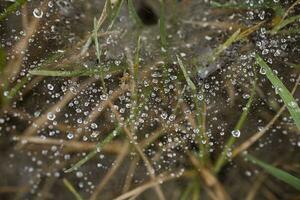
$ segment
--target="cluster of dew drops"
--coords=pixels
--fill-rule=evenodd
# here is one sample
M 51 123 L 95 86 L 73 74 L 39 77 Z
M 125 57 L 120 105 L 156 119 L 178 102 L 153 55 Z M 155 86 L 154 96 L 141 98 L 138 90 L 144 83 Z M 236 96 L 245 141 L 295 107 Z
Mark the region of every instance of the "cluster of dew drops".
M 290 38 L 272 39 L 268 38 L 267 34 L 267 30 L 264 28 L 260 28 L 259 32 L 259 39 L 256 43 L 256 47 L 260 50 L 262 55 L 266 56 L 271 55 L 270 57 L 278 57 L 282 55 L 287 48 L 286 40 L 293 40 Z M 59 8 L 65 10 L 69 3 L 68 1 L 57 0 L 59 1 L 49 1 L 48 4 L 49 8 L 55 7 L 55 3 Z M 69 107 L 74 107 L 75 111 L 77 113 L 84 113 L 84 115 L 88 115 L 90 113 L 83 111 L 77 98 L 68 104 Z M 46 83 L 46 88 L 49 92 L 48 93 L 51 97 L 58 98 L 62 95 L 55 92 L 56 88 L 54 83 Z M 96 97 L 100 89 L 90 88 L 83 93 L 92 96 L 88 99 L 93 102 L 97 101 Z M 263 11 L 256 13 L 249 11 L 247 17 L 249 20 L 253 19 L 256 14 L 261 20 L 265 20 L 265 12 Z M 34 8 L 32 14 L 36 18 L 41 19 L 45 14 L 42 8 Z M 120 108 L 120 113 L 124 113 L 126 109 L 130 109 L 130 94 L 126 97 L 120 97 L 126 100 L 125 108 Z M 57 117 L 55 112 L 48 112 L 46 115 L 48 120 L 51 122 L 56 123 Z M 171 115 L 170 114 L 169 118 L 167 113 L 162 112 L 160 117 L 164 120 L 168 120 L 173 123 L 175 116 Z M 73 93 L 77 94 L 78 84 L 76 83 L 68 83 L 65 85 L 70 85 L 69 90 Z M 232 130 L 230 132 L 233 137 L 238 138 L 242 135 L 240 130 Z M 71 132 L 67 132 L 66 136 L 68 140 L 74 139 L 75 133 Z M 90 123 L 90 130 L 96 130 L 98 127 L 97 123 Z M 77 170 L 76 177 L 79 178 L 85 177 L 84 176 L 83 172 Z M 254 59 L 252 56 L 241 55 L 242 60 Z M 292 108 L 296 108 L 297 103 L 292 101 L 287 105 Z M 259 71 L 261 75 L 265 75 L 267 73 L 262 67 Z M 59 149 L 55 145 L 50 150 L 57 153 Z M 107 99 L 107 95 L 99 95 L 101 100 L 104 101 Z M 80 116 L 76 121 L 76 123 L 84 123 L 84 121 Z M 91 189 L 93 189 L 93 185 L 91 181 L 87 181 L 86 185 L 89 185 Z M 276 95 L 282 91 L 282 88 L 275 88 Z M 100 134 L 94 131 L 91 137 L 95 138 Z M 71 159 L 69 154 L 68 154 L 63 155 L 65 160 Z M 100 162 L 96 166 L 106 168 L 109 166 L 105 166 Z M 245 93 L 243 96 L 244 99 L 249 99 L 250 95 Z M 0 125 L 5 123 L 5 119 L 0 117 Z M 57 134 L 55 131 L 50 131 L 49 135 L 51 136 Z M 28 173 L 33 171 L 33 167 L 28 167 L 27 169 Z M 272 58 L 270 58 L 266 61 L 270 64 L 274 63 L 273 62 Z M 35 118 L 41 114 L 38 111 L 34 113 Z M 66 86 L 61 88 L 64 94 L 66 91 Z M 104 159 L 105 155 L 101 154 L 99 156 L 100 159 Z M 35 160 L 37 165 L 41 165 L 40 160 Z M 84 187 L 83 182 L 79 182 L 79 187 Z M 86 101 L 84 107 L 88 107 L 90 103 Z M 59 176 L 59 172 L 55 172 L 54 176 Z M 295 144 L 300 147 L 300 140 Z M 41 152 L 45 155 L 47 155 L 47 151 Z M 173 139 L 169 138 L 168 139 L 171 143 Z M 159 142 L 159 146 L 163 146 L 163 144 Z M 207 86 L 207 88 L 214 87 L 212 86 Z M 148 114 L 144 113 L 146 119 L 147 115 Z M 85 136 L 84 141 L 88 140 Z M 274 71 L 276 75 L 279 72 Z M 69 117 L 68 114 L 65 114 L 66 117 Z M 278 2 L 278 0 L 274 0 L 274 2 Z M 113 115 L 109 117 L 114 118 Z M 59 163 L 58 159 L 55 161 Z M 60 113 L 60 110 L 56 111 Z M 0 127 L 0 130 L 4 127 Z M 179 142 L 179 139 L 175 141 Z M 243 65 L 240 67 L 243 68 Z M 77 106 L 79 108 L 75 108 Z

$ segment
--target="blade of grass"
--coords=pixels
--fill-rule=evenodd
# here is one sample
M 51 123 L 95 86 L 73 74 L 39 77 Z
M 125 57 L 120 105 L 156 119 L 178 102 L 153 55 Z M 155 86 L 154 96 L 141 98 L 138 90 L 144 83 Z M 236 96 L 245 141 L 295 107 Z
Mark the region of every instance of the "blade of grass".
M 261 8 L 261 6 L 253 5 L 253 7 L 246 3 L 230 3 L 232 2 L 224 3 L 220 3 L 215 1 L 211 1 L 210 4 L 212 7 L 219 8 L 223 8 L 238 9 L 244 9 L 257 8 Z
M 77 170 L 88 161 L 94 157 L 101 149 L 106 144 L 110 142 L 117 136 L 120 134 L 121 130 L 120 126 L 117 126 L 115 130 L 110 133 L 104 140 L 98 143 L 97 144 L 94 150 L 92 151 L 86 156 L 75 164 L 70 168 L 66 170 L 65 169 L 65 173 L 69 173 L 74 171 Z
M 270 129 L 279 118 L 285 110 L 286 106 L 284 105 L 283 105 L 268 123 L 262 128 L 257 132 L 250 135 L 252 136 L 249 138 L 237 147 L 236 147 L 232 153 L 232 157 L 236 157 L 236 156 L 250 148 L 250 146 L 251 146 L 256 143 L 259 139 L 263 137 L 268 130 L 270 130 Z M 293 96 L 299 86 L 300 80 L 300 75 L 298 75 L 298 77 L 296 81 L 292 90 L 292 94 Z
M 2 75 L 2 73 L 6 64 L 6 57 L 4 49 L 0 48 L 0 75 Z
M 140 58 L 141 42 L 141 37 L 139 36 L 137 40 L 137 45 L 136 52 L 134 60 L 134 64 L 133 75 L 136 82 L 137 85 L 138 79 L 138 70 L 140 63 Z
M 284 182 L 298 190 L 300 190 L 300 179 L 284 171 L 262 161 L 248 154 L 249 155 L 245 155 L 246 158 L 255 164 L 259 166 L 265 170 L 267 172 L 278 179 Z
M 184 65 L 180 58 L 177 55 L 177 60 L 182 71 L 186 81 L 188 85 L 192 92 L 193 100 L 195 105 L 197 124 L 197 128 L 198 128 L 200 132 L 199 143 L 199 147 L 200 151 L 199 152 L 199 156 L 201 159 L 202 164 L 206 163 L 204 162 L 207 158 L 207 153 L 206 144 L 208 144 L 208 139 L 206 135 L 201 130 L 201 125 L 202 120 L 201 117 L 201 112 L 198 98 L 197 97 L 197 89 L 195 85 L 188 75 Z M 203 140 L 204 142 L 201 141 Z
M 111 4 L 109 0 L 106 0 L 104 6 L 104 7 L 100 16 L 97 22 L 96 26 L 94 26 L 94 28 L 91 34 L 86 41 L 81 50 L 80 55 L 84 55 L 87 51 L 92 43 L 94 35 L 94 32 L 97 31 L 97 33 L 107 19 L 108 17 L 108 13 L 107 13 Z
M 279 30 L 280 29 L 284 27 L 279 28 L 281 27 L 279 26 L 281 26 L 285 23 L 287 22 L 283 22 L 287 19 L 286 18 L 290 13 L 294 8 L 295 10 L 295 6 L 299 4 L 300 2 L 300 0 L 295 1 L 288 9 L 287 9 L 283 15 L 284 16 L 274 17 L 275 21 L 275 22 L 274 26 L 275 25 L 272 31 L 270 32 L 274 34 L 277 33 L 278 33 Z M 277 19 L 276 21 L 276 18 L 279 18 L 278 22 L 276 24 Z M 280 33 L 282 32 L 281 30 Z M 278 30 L 276 30 L 277 28 Z
M 76 190 L 70 182 L 65 178 L 64 177 L 63 182 L 64 184 L 70 192 L 74 195 L 76 200 L 83 200 L 83 198 L 81 196 Z
M 71 77 L 84 76 L 88 76 L 92 74 L 88 73 L 87 72 L 91 71 L 89 70 L 80 70 L 68 71 L 54 70 L 50 70 L 34 69 L 35 70 L 31 70 L 28 72 L 32 75 L 45 76 L 62 77 Z
M 130 66 L 132 75 L 133 78 L 131 82 L 132 104 L 133 105 L 131 110 L 130 111 L 131 114 L 130 114 L 132 122 L 136 120 L 135 117 L 137 117 L 139 110 L 138 106 L 139 104 L 139 100 L 140 94 L 139 94 L 137 89 L 138 85 L 139 77 L 138 78 L 139 72 L 139 63 L 141 44 L 141 38 L 142 37 L 138 36 L 137 41 L 137 45 L 135 55 L 133 62 L 130 60 L 133 59 L 129 53 L 128 52 L 127 58 L 128 56 L 128 65 Z M 133 129 L 132 132 L 134 132 Z
M 111 30 L 116 20 L 119 15 L 119 14 L 124 2 L 124 0 L 119 0 L 115 5 L 112 11 L 111 18 L 111 22 L 108 28 L 108 31 Z
M 6 85 L 5 81 L 4 81 L 2 76 L 4 69 L 6 65 L 6 59 L 5 52 L 1 47 L 0 50 L 0 80 L 1 78 L 0 82 L 1 86 L 0 84 L 0 105 L 1 105 L 5 102 L 5 98 L 3 94 L 3 90 L 7 87 L 4 85 Z M 3 83 L 3 87 L 2 85 Z
M 26 77 L 28 76 L 24 77 L 13 87 L 13 88 L 9 90 L 8 94 L 6 95 L 4 100 L 4 104 L 8 104 L 11 99 L 13 99 L 22 88 L 22 87 L 30 81 L 30 77 Z
M 107 15 L 109 20 L 111 21 L 113 16 L 113 11 L 112 4 L 111 0 L 107 0 L 107 5 L 106 9 Z
M 231 148 L 234 143 L 235 143 L 237 138 L 231 135 L 229 139 L 227 141 L 225 146 L 223 150 L 219 156 L 214 167 L 215 174 L 216 173 L 218 173 L 221 169 L 223 165 L 224 165 L 226 161 L 226 157 L 228 152 Z M 256 82 L 254 82 L 253 85 L 252 92 L 251 90 L 251 95 L 241 116 L 239 119 L 239 120 L 234 129 L 240 131 L 242 128 L 246 120 L 255 95 L 256 87 Z
M 194 184 L 193 182 L 189 182 L 189 183 L 186 187 L 184 191 L 181 195 L 180 200 L 186 200 L 190 199 L 190 194 L 192 193 Z
M 230 46 L 231 46 L 231 44 L 240 39 L 240 32 L 241 30 L 239 29 L 230 36 L 232 37 L 230 37 L 222 44 L 217 48 L 214 51 L 211 58 L 209 58 L 213 61 L 225 50 Z
M 98 33 L 97 20 L 98 19 L 94 18 L 94 28 L 93 32 L 94 34 L 93 36 L 95 37 L 93 37 L 96 50 L 96 56 L 99 64 L 101 62 L 101 58 L 100 55 L 101 57 L 101 53 L 98 37 Z
M 125 66 L 118 65 L 120 66 L 116 66 L 112 65 L 107 71 L 105 69 L 105 72 L 102 65 L 100 69 L 95 69 L 89 68 L 91 69 L 85 69 L 69 71 L 57 70 L 37 69 L 30 70 L 29 73 L 32 75 L 43 76 L 62 77 L 74 77 L 85 76 L 100 75 L 102 72 L 104 77 L 108 74 L 118 73 L 119 72 L 123 70 L 126 70 L 126 66 L 124 65 Z
M 163 49 L 166 49 L 167 45 L 167 38 L 166 25 L 165 8 L 165 2 L 162 0 L 160 2 L 160 17 L 159 21 L 160 33 L 160 37 L 161 45 Z
M 287 107 L 289 112 L 290 112 L 292 119 L 293 117 L 294 122 L 300 131 L 300 109 L 296 101 L 292 95 L 278 77 L 274 74 L 272 70 L 264 60 L 257 54 L 256 55 L 256 61 L 259 66 L 265 71 L 265 74 L 269 80 L 275 88 L 276 91 L 282 99 L 284 103 Z
M 184 65 L 183 64 L 182 60 L 177 56 L 177 59 L 180 67 L 183 73 L 185 79 L 188 85 L 192 91 L 196 91 L 197 90 L 195 85 L 191 79 L 190 78 L 186 70 Z
M 297 16 L 293 16 L 286 19 L 282 21 L 278 24 L 272 29 L 271 34 L 273 34 L 273 35 L 278 33 L 281 29 L 290 24 L 300 19 L 300 15 L 295 15 Z
M 257 3 L 259 2 L 251 3 L 235 3 L 228 2 L 226 3 L 220 3 L 215 1 L 211 1 L 210 3 L 212 7 L 218 8 L 237 9 L 247 9 L 245 10 L 254 9 L 271 9 L 275 11 L 276 15 L 280 15 L 281 17 L 284 13 L 284 11 L 283 7 L 278 4 L 273 2 L 274 1 L 264 1 L 264 3 Z
M 246 29 L 242 31 L 239 29 L 232 34 L 225 42 L 214 49 L 212 53 L 209 54 L 204 57 L 204 60 L 206 60 L 207 64 L 213 63 L 222 53 L 234 43 L 236 42 L 244 39 L 255 31 L 265 23 L 265 21 L 263 21 Z
M 0 14 L 0 21 L 3 21 L 6 17 L 7 19 L 8 15 L 12 14 L 14 12 L 20 7 L 28 1 L 29 0 L 16 0 L 15 3 L 14 3 L 8 7 L 2 12 Z
M 135 8 L 133 4 L 133 1 L 132 0 L 128 0 L 128 6 L 129 14 L 131 17 L 140 28 L 141 26 L 142 28 L 143 24 L 137 13 Z
M 300 64 L 296 63 L 298 64 L 294 63 L 286 63 L 289 65 L 293 68 L 298 69 L 299 71 L 300 67 Z
M 94 31 L 93 29 L 94 35 L 94 42 L 96 50 L 96 54 L 98 66 L 98 68 L 100 68 L 104 66 L 100 66 L 101 60 L 101 55 L 102 51 L 101 51 L 98 38 L 98 33 L 97 20 L 98 19 L 94 18 Z M 103 70 L 101 68 L 100 73 L 100 79 L 102 83 L 104 90 L 105 92 L 106 90 L 106 88 L 103 74 Z M 109 0 L 109 5 L 106 7 L 109 7 L 111 10 L 111 3 Z

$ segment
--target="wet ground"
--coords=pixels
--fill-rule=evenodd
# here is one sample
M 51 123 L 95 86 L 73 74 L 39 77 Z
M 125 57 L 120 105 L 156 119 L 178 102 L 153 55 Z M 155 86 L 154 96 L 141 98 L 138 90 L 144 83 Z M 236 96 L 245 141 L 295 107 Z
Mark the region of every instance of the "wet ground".
M 299 177 L 300 173 L 299 162 L 300 137 L 298 129 L 288 111 L 282 109 L 283 103 L 276 88 L 270 83 L 263 70 L 255 62 L 255 53 L 261 56 L 299 102 L 299 19 L 274 32 L 281 19 L 296 16 L 300 8 L 294 1 L 275 2 L 269 1 L 241 1 L 235 4 L 220 2 L 189 0 L 175 1 L 167 0 L 162 4 L 157 1 L 104 1 L 100 0 L 74 1 L 29 1 L 0 21 L 1 110 L 0 121 L 0 199 L 194 199 L 300 199 L 299 191 L 269 175 L 263 170 L 245 159 L 244 155 L 248 153 L 264 161 Z M 0 6 L 1 11 L 14 3 L 1 0 Z M 218 161 L 223 155 L 225 159 L 218 169 Z M 226 146 L 228 140 L 234 140 L 232 145 Z M 241 120 L 244 112 L 247 118 Z

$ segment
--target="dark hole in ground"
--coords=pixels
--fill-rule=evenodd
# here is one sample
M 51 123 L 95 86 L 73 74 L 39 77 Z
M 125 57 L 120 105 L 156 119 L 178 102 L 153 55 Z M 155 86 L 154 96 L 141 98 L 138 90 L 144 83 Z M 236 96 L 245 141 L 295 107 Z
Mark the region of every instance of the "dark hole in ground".
M 157 15 L 151 6 L 146 3 L 142 1 L 141 2 L 138 6 L 137 11 L 137 13 L 143 23 L 143 24 L 148 25 L 154 25 L 158 23 L 158 17 Z

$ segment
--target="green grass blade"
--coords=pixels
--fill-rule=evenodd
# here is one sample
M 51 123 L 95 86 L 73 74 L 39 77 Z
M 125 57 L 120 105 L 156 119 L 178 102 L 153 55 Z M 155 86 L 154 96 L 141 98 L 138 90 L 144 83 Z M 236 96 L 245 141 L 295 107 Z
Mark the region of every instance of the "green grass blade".
M 16 0 L 16 2 L 11 5 L 2 12 L 0 14 L 0 21 L 3 21 L 6 17 L 7 19 L 8 15 L 12 14 L 14 12 L 21 6 L 27 2 L 27 0 Z
M 64 177 L 63 182 L 64 184 L 70 192 L 74 195 L 76 200 L 83 200 L 83 198 L 81 196 L 76 190 L 70 182 L 65 178 Z
M 31 70 L 28 72 L 32 75 L 44 76 L 61 77 L 71 77 L 84 76 L 88 76 L 92 74 L 88 73 L 90 71 L 88 70 L 78 70 L 70 71 L 52 70 L 34 69 L 35 70 Z
M 134 66 L 133 73 L 134 79 L 136 82 L 137 85 L 138 79 L 138 75 L 139 71 L 138 73 L 140 62 L 140 58 L 141 42 L 141 37 L 139 36 L 137 40 L 137 45 L 136 52 L 134 60 L 134 64 L 133 68 Z
M 133 4 L 133 1 L 132 0 L 128 0 L 128 6 L 129 14 L 136 23 L 137 25 L 141 27 L 142 25 L 143 27 L 143 23 L 139 17 Z
M 242 39 L 241 30 L 239 29 L 231 35 L 223 44 L 221 44 L 210 53 L 207 54 L 201 58 L 201 60 L 207 62 L 208 64 L 212 63 L 228 48 L 235 42 L 240 41 L 238 40 Z
M 217 57 L 225 50 L 232 45 L 232 44 L 240 39 L 240 34 L 241 30 L 239 29 L 231 35 L 226 41 L 217 48 L 215 49 L 211 59 L 215 60 L 216 58 Z
M 89 154 L 79 161 L 74 165 L 70 168 L 66 170 L 65 169 L 65 173 L 69 173 L 77 170 L 88 161 L 94 157 L 101 149 L 105 145 L 110 142 L 117 136 L 120 134 L 121 130 L 120 126 L 116 126 L 118 127 L 113 131 L 102 141 L 98 143 L 97 144 L 94 150 L 92 150 Z
M 277 31 L 279 31 L 286 26 L 300 19 L 300 15 L 295 15 L 297 16 L 293 16 L 288 18 L 284 20 L 274 27 L 272 31 L 270 32 L 274 35 L 275 34 L 279 32 Z
M 248 3 L 244 3 L 238 2 L 233 3 L 229 2 L 225 3 L 220 3 L 215 1 L 211 1 L 210 3 L 212 7 L 218 8 L 235 9 L 247 9 L 245 10 L 254 9 L 271 9 L 275 11 L 276 15 L 282 16 L 284 14 L 284 10 L 283 7 L 272 1 L 264 1 L 264 3 L 260 3 L 256 2 L 252 4 Z
M 124 2 L 124 0 L 119 0 L 115 5 L 112 11 L 112 15 L 111 22 L 108 28 L 108 30 L 111 30 L 117 18 L 118 17 Z
M 108 16 L 108 19 L 111 21 L 113 17 L 113 11 L 112 4 L 111 0 L 107 0 L 106 12 Z
M 267 172 L 278 179 L 288 184 L 298 190 L 300 190 L 300 179 L 284 171 L 266 163 L 250 155 L 246 155 L 245 157 L 252 162 L 257 165 L 264 169 Z
M 75 77 L 84 76 L 101 75 L 102 72 L 104 77 L 108 74 L 112 74 L 117 73 L 123 70 L 127 70 L 127 66 L 123 65 L 125 66 L 119 65 L 120 66 L 114 65 L 111 66 L 108 67 L 110 68 L 103 70 L 104 66 L 101 66 L 98 68 L 91 69 L 93 68 L 88 69 L 72 70 L 74 71 L 53 70 L 41 69 L 39 68 L 31 70 L 28 72 L 32 75 L 42 76 L 61 77 Z
M 278 77 L 274 74 L 272 70 L 262 58 L 257 54 L 256 55 L 256 61 L 261 68 L 265 71 L 265 74 L 275 88 L 277 93 L 279 94 L 282 99 L 284 103 L 287 107 L 294 121 L 294 122 L 300 131 L 300 109 L 296 101 L 292 95 Z
M 17 94 L 23 87 L 25 85 L 30 81 L 30 77 L 26 77 L 28 76 L 24 77 L 21 79 L 20 80 L 14 87 L 9 90 L 8 94 L 5 98 L 6 103 L 10 102 L 8 101 L 14 98 Z
M 288 64 L 292 67 L 298 70 L 300 69 L 300 64 L 296 63 L 298 64 L 294 63 L 286 63 Z
M 207 160 L 208 154 L 207 149 L 208 139 L 207 135 L 201 130 L 202 126 L 202 116 L 201 107 L 199 103 L 199 99 L 197 97 L 197 90 L 196 86 L 192 80 L 190 78 L 187 72 L 185 67 L 182 62 L 180 58 L 176 55 L 179 65 L 183 73 L 185 79 L 189 88 L 191 89 L 193 100 L 195 106 L 196 118 L 197 127 L 200 131 L 199 138 L 199 156 L 201 160 L 201 162 L 205 162 L 206 158 Z M 202 142 L 205 141 L 204 143 Z
M 95 43 L 96 55 L 99 69 L 100 68 L 104 66 L 100 66 L 101 61 L 101 57 L 102 51 L 100 48 L 100 46 L 98 38 L 98 33 L 97 20 L 98 19 L 94 18 L 94 31 L 93 29 L 94 35 L 94 45 Z M 105 91 L 106 91 L 105 81 L 104 80 L 103 71 L 104 70 L 100 69 L 100 78 Z M 108 2 L 108 6 L 111 10 L 111 3 L 112 2 L 108 1 L 109 3 Z M 109 11 L 111 11 L 110 9 Z
M 98 37 L 98 33 L 97 20 L 98 19 L 94 18 L 94 31 L 93 29 L 94 36 L 93 34 L 94 38 L 94 42 L 96 51 L 96 56 L 99 64 L 101 61 L 101 51 L 99 42 Z
M 0 75 L 2 75 L 4 69 L 6 64 L 6 57 L 5 52 L 1 47 L 0 49 Z
M 235 142 L 237 138 L 231 135 L 226 144 L 223 151 L 221 153 L 218 158 L 214 167 L 214 170 L 217 174 L 221 169 L 223 165 L 224 165 L 226 161 L 226 157 L 227 153 Z M 244 124 L 248 116 L 249 112 L 251 106 L 255 95 L 256 87 L 256 82 L 254 82 L 253 85 L 252 92 L 251 90 L 251 95 L 246 105 L 246 109 L 244 109 L 242 114 L 239 120 L 234 129 L 234 130 L 238 130 L 240 131 L 243 127 Z
M 190 78 L 183 64 L 183 63 L 179 57 L 177 55 L 177 60 L 182 71 L 185 79 L 187 83 L 191 90 L 196 91 L 196 87 L 192 80 Z
M 1 107 L 3 103 L 4 103 L 6 99 L 3 94 L 3 90 L 5 90 L 7 84 L 7 80 L 4 80 L 3 75 L 4 70 L 6 65 L 6 57 L 4 49 L 0 48 L 0 107 Z
M 243 3 L 220 3 L 215 1 L 211 1 L 210 4 L 213 7 L 218 8 L 222 8 L 237 9 L 247 9 L 252 8 L 251 6 L 250 8 L 249 4 Z M 253 7 L 254 8 L 258 8 L 257 7 Z
M 162 48 L 166 49 L 167 45 L 167 38 L 166 25 L 165 8 L 165 4 L 163 0 L 161 0 L 160 3 L 160 17 L 159 21 L 160 33 L 160 39 Z

